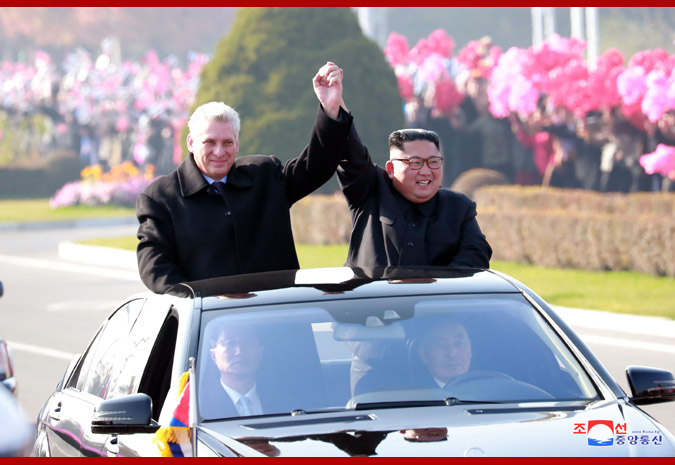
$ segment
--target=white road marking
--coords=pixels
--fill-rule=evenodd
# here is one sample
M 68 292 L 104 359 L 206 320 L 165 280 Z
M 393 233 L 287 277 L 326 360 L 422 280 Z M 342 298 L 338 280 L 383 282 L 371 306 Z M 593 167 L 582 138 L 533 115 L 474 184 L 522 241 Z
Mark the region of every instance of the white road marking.
M 12 341 L 6 341 L 11 351 L 20 351 L 63 360 L 70 361 L 74 355 L 73 353 L 62 351 L 60 350 L 43 347 Z
M 634 340 L 609 337 L 578 333 L 582 340 L 587 344 L 594 344 L 614 346 L 625 348 L 645 350 L 663 353 L 670 353 L 675 354 L 675 345 L 644 342 Z
M 555 306 L 551 306 L 570 326 L 605 330 L 609 331 L 658 337 L 675 340 L 675 320 L 660 317 L 625 314 L 592 310 L 585 310 Z
M 68 272 L 105 277 L 123 280 L 140 282 L 140 277 L 138 272 L 111 269 L 101 267 L 89 266 L 58 261 L 31 258 L 6 255 L 0 255 L 0 263 L 51 270 L 62 272 Z

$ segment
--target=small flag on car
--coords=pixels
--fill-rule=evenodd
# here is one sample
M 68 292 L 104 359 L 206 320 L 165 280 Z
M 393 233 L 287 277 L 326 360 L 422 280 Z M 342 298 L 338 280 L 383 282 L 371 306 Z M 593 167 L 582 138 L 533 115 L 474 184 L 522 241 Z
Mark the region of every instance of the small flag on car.
M 153 442 L 159 447 L 161 455 L 167 457 L 189 457 L 193 456 L 191 436 L 190 409 L 190 373 L 189 371 L 182 374 L 179 381 L 179 393 L 177 399 L 177 403 L 168 426 L 163 426 L 159 428 L 155 434 Z

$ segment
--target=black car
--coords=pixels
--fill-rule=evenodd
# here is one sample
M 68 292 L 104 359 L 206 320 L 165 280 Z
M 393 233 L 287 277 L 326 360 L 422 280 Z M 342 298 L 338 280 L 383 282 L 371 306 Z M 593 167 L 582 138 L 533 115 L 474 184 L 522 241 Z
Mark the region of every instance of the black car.
M 235 276 L 181 284 L 170 295 L 140 294 L 127 299 L 105 320 L 82 355 L 76 356 L 38 416 L 34 456 L 145 456 L 160 455 L 245 456 L 674 456 L 675 437 L 638 407 L 642 404 L 675 400 L 673 374 L 656 368 L 628 367 L 627 374 L 632 393 L 626 394 L 581 340 L 541 298 L 513 278 L 491 270 L 439 268 L 394 268 L 388 269 L 328 268 Z

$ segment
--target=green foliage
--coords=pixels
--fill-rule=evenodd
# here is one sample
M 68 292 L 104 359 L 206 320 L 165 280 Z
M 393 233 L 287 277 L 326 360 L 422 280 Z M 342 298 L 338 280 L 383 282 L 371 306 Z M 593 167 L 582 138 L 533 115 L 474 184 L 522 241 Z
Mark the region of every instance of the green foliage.
M 6 166 L 0 166 L 0 198 L 6 199 L 13 198 L 38 198 L 51 196 L 66 183 L 80 179 L 80 172 L 86 166 L 75 153 L 68 151 L 59 151 L 50 154 L 48 158 L 23 157 L 20 162 Z
M 41 142 L 44 136 L 48 131 L 46 117 L 40 114 L 33 114 L 28 117 L 24 117 L 16 114 L 10 115 L 5 110 L 0 110 L 0 166 L 7 166 L 15 162 L 22 163 L 28 162 L 39 157 L 41 150 Z
M 647 193 L 613 194 L 579 190 L 513 186 L 488 186 L 475 191 L 475 197 L 478 207 L 478 220 L 494 251 L 493 259 L 514 262 L 523 262 L 541 266 L 599 271 L 604 270 L 625 270 L 675 278 L 675 219 L 672 214 L 675 209 L 675 196 L 671 193 Z
M 669 54 L 673 54 L 673 39 L 675 39 L 675 14 L 672 7 L 625 7 L 621 8 L 600 8 L 600 50 L 604 51 L 610 48 L 615 48 L 621 51 L 627 63 L 634 54 L 640 51 L 661 48 L 665 49 Z
M 353 114 L 362 139 L 377 161 L 383 161 L 388 157 L 387 138 L 390 132 L 403 126 L 404 120 L 395 77 L 382 52 L 376 44 L 362 35 L 356 17 L 349 8 L 260 8 L 241 8 L 230 32 L 219 43 L 213 58 L 204 68 L 194 107 L 213 100 L 224 101 L 236 109 L 241 116 L 240 153 L 245 154 L 274 154 L 284 161 L 296 156 L 307 143 L 318 103 L 313 91 L 311 82 L 317 70 L 328 61 L 333 61 L 343 68 L 345 73 L 344 94 L 346 104 Z

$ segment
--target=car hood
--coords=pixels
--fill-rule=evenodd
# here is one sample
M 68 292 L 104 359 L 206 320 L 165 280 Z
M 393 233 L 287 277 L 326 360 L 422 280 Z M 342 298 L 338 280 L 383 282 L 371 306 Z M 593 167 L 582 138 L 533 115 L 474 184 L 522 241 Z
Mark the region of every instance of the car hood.
M 210 455 L 214 444 L 224 445 L 237 454 L 244 455 L 301 456 L 608 456 L 675 456 L 675 437 L 659 424 L 635 407 L 622 401 L 608 401 L 588 404 L 570 403 L 525 404 L 490 404 L 437 407 L 395 408 L 248 419 L 244 421 L 216 421 L 201 425 L 199 455 Z

